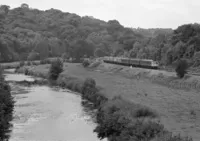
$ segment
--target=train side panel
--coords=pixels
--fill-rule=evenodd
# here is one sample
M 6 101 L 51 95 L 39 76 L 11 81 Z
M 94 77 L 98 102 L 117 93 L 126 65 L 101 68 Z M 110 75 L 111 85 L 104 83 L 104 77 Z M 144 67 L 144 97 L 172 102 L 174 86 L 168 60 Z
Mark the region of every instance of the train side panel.
M 140 63 L 140 60 L 138 59 L 130 59 L 129 64 L 130 62 L 131 67 L 132 66 L 138 67 Z
M 152 61 L 150 60 L 140 60 L 140 66 L 146 68 L 151 68 L 152 66 Z
M 130 65 L 129 60 L 130 59 L 124 58 L 121 59 L 121 64 L 124 65 L 129 66 Z

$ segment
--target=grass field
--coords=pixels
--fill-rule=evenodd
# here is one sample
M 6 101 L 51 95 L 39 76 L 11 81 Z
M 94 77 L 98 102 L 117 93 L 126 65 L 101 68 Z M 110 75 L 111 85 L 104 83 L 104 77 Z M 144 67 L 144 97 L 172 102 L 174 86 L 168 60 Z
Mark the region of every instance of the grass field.
M 67 74 L 68 75 L 77 77 L 83 80 L 89 77 L 94 78 L 99 86 L 103 88 L 103 93 L 106 97 L 110 99 L 116 96 L 120 95 L 126 100 L 144 105 L 153 109 L 157 111 L 161 117 L 161 121 L 165 126 L 168 129 L 177 135 L 179 133 L 184 136 L 192 136 L 194 141 L 200 141 L 200 95 L 198 91 L 191 90 L 187 90 L 175 89 L 166 85 L 160 85 L 156 83 L 153 83 L 151 78 L 154 78 L 156 74 L 161 73 L 160 71 L 154 70 L 146 70 L 135 68 L 129 69 L 131 68 L 107 64 L 102 64 L 95 69 L 91 69 L 83 68 L 81 64 L 65 63 L 63 75 Z M 35 72 L 47 74 L 50 65 L 39 65 L 31 68 L 31 70 Z M 175 78 L 175 75 L 176 74 L 162 71 L 163 75 L 166 76 Z M 182 81 L 186 81 L 193 80 L 193 77 L 188 78 L 188 80 L 179 80 Z M 128 75 L 130 70 L 135 75 Z M 148 77 L 151 79 L 146 79 Z

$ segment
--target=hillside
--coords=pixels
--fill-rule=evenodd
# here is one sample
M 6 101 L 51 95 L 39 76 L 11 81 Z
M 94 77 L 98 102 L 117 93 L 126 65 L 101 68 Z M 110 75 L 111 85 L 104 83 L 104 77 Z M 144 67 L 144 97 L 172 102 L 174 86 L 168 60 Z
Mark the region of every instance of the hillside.
M 43 59 L 49 57 L 54 57 L 61 56 L 65 58 L 73 57 L 78 62 L 83 55 L 88 57 L 95 56 L 99 57 L 107 55 L 132 57 L 135 58 L 143 58 L 156 60 L 165 65 L 169 65 L 180 58 L 186 58 L 195 63 L 195 66 L 198 66 L 198 55 L 200 39 L 199 37 L 200 29 L 200 24 L 194 24 L 182 25 L 172 32 L 172 29 L 143 29 L 139 28 L 137 29 L 127 28 L 122 25 L 116 20 L 111 20 L 107 22 L 87 16 L 82 17 L 72 13 L 65 12 L 55 9 L 51 9 L 44 11 L 31 8 L 26 4 L 22 4 L 20 7 L 12 9 L 9 6 L 1 5 L 0 10 L 0 62 L 5 62 L 21 60 L 28 60 Z

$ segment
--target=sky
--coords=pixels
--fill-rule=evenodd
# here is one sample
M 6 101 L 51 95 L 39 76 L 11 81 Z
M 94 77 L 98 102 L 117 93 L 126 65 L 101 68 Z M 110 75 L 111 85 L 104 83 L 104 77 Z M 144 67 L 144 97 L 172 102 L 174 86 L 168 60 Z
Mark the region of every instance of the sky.
M 81 16 L 92 16 L 99 19 L 107 21 L 115 19 L 119 21 L 123 25 L 127 27 L 139 28 L 172 28 L 174 29 L 181 25 L 191 23 L 200 23 L 200 17 L 199 15 L 200 11 L 200 0 L 0 0 L 0 5 L 4 4 L 8 5 L 12 8 L 19 7 L 22 3 L 26 3 L 32 8 L 36 8 L 42 10 L 46 10 L 52 8 L 61 10 L 65 12 L 75 13 Z

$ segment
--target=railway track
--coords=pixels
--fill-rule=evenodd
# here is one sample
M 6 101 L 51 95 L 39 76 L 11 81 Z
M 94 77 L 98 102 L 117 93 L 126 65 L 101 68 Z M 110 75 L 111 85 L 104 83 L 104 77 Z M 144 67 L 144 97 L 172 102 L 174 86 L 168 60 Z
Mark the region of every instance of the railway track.
M 139 68 L 149 69 L 156 70 L 154 69 L 159 70 L 161 70 L 169 72 L 174 72 L 172 69 L 168 70 L 170 69 L 156 68 L 142 67 L 138 67 Z M 112 64 L 124 66 L 131 66 L 129 65 L 118 63 L 108 62 L 104 61 L 104 63 Z M 188 71 L 187 74 L 190 75 L 196 76 L 200 76 L 200 73 L 196 73 L 191 71 Z M 133 65 L 133 67 L 134 67 L 134 66 Z M 137 68 L 137 67 L 136 67 L 136 68 Z

